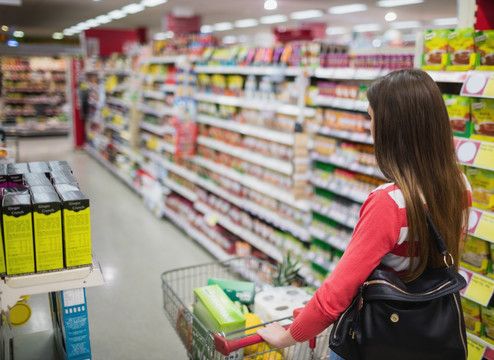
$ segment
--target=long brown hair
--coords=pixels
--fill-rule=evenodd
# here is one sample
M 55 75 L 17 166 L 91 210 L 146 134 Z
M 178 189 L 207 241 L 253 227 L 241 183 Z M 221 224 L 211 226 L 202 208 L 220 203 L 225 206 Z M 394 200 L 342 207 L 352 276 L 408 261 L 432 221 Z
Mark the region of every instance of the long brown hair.
M 452 132 L 447 111 L 439 88 L 426 72 L 415 69 L 405 69 L 393 72 L 373 83 L 368 89 L 367 97 L 374 114 L 373 130 L 377 163 L 383 174 L 400 188 L 404 196 L 408 225 L 408 233 L 410 261 L 409 273 L 403 279 L 409 281 L 415 279 L 428 267 L 437 267 L 443 264 L 443 257 L 439 255 L 430 239 L 426 221 L 424 200 L 435 224 L 456 264 L 458 264 L 459 243 L 461 239 L 463 222 L 467 220 L 465 213 L 467 202 L 466 184 L 457 166 Z M 419 257 L 418 265 L 413 263 L 414 257 L 417 253 L 417 245 Z

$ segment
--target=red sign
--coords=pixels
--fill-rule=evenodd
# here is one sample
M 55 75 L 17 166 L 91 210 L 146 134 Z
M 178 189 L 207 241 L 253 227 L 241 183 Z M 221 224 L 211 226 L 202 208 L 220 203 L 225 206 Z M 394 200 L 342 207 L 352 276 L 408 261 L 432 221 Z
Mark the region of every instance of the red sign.
M 175 16 L 172 14 L 167 14 L 165 19 L 164 30 L 167 31 L 172 31 L 176 35 L 181 35 L 195 33 L 199 33 L 201 25 L 201 16 L 181 17 Z
M 72 58 L 70 61 L 71 72 L 70 85 L 70 94 L 73 106 L 72 107 L 73 134 L 74 144 L 75 147 L 80 147 L 84 145 L 85 139 L 85 126 L 81 116 L 81 104 L 80 99 L 78 95 L 78 85 L 79 79 L 82 74 L 82 59 L 78 58 Z

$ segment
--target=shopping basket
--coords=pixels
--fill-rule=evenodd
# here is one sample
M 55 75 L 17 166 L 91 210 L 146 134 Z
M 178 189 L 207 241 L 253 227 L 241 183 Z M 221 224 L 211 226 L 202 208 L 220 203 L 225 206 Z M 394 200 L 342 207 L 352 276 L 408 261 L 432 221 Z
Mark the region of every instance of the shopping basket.
M 329 330 L 325 331 L 309 342 L 301 343 L 282 349 L 269 347 L 265 344 L 253 345 L 263 341 L 258 335 L 245 336 L 246 332 L 255 333 L 255 329 L 265 324 L 226 334 L 214 334 L 206 329 L 192 312 L 192 306 L 194 298 L 194 288 L 205 286 L 210 278 L 219 278 L 227 280 L 237 280 L 250 281 L 256 283 L 256 292 L 271 286 L 277 270 L 274 266 L 264 261 L 250 257 L 246 257 L 171 270 L 161 274 L 165 313 L 185 347 L 189 358 L 194 360 L 233 359 L 266 360 L 282 360 L 327 359 L 329 355 Z M 292 318 L 277 319 L 288 326 Z M 245 355 L 242 348 L 249 345 L 249 354 Z

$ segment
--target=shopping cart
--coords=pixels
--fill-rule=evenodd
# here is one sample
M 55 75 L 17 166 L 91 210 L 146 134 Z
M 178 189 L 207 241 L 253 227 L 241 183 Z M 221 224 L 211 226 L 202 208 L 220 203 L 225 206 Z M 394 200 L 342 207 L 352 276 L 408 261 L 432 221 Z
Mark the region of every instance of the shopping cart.
M 207 330 L 192 312 L 192 306 L 194 298 L 194 288 L 205 286 L 211 277 L 229 280 L 237 280 L 250 281 L 256 283 L 256 291 L 272 286 L 277 270 L 273 265 L 255 258 L 247 257 L 171 270 L 161 274 L 165 313 L 185 347 L 189 358 L 196 360 L 215 360 L 238 359 L 261 360 L 283 360 L 327 359 L 329 355 L 329 330 L 325 331 L 309 342 L 301 343 L 282 349 L 275 348 L 264 343 L 259 335 L 245 335 L 246 333 L 255 334 L 257 328 L 265 325 L 254 326 L 241 331 L 224 334 L 215 334 Z M 294 318 L 277 319 L 287 326 Z M 248 351 L 243 351 L 245 346 Z

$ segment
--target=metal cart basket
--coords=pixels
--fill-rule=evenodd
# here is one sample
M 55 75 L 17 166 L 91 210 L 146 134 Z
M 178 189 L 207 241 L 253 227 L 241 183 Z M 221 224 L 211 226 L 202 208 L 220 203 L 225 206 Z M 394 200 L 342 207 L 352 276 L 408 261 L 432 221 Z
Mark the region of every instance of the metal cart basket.
M 301 343 L 282 349 L 273 348 L 264 343 L 252 345 L 263 341 L 258 335 L 245 335 L 245 333 L 255 334 L 256 326 L 232 333 L 224 334 L 214 334 L 206 329 L 192 312 L 192 306 L 194 299 L 194 288 L 205 286 L 211 277 L 229 280 L 237 280 L 250 281 L 256 283 L 256 291 L 272 286 L 273 279 L 277 271 L 275 267 L 268 263 L 252 257 L 232 259 L 222 262 L 217 262 L 171 270 L 162 274 L 162 286 L 165 312 L 187 351 L 189 358 L 194 360 L 231 359 L 266 360 L 283 360 L 327 359 L 329 354 L 329 330 L 325 331 L 309 342 Z M 292 318 L 278 319 L 284 323 L 291 323 Z M 246 345 L 249 351 L 242 350 Z

